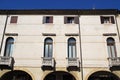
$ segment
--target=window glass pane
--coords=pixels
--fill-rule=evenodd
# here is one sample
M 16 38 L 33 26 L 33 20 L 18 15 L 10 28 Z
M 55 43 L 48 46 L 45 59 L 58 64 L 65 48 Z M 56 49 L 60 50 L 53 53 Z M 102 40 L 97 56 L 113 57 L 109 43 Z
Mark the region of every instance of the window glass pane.
M 69 46 L 69 58 L 72 58 L 72 48 L 73 47 Z
M 110 18 L 108 17 L 104 17 L 104 23 L 110 23 Z
M 114 43 L 114 40 L 110 38 L 110 39 L 107 40 L 107 43 L 111 44 Z
M 50 21 L 50 17 L 46 17 L 46 23 L 49 23 Z
M 9 38 L 6 40 L 6 44 L 4 56 L 11 56 L 13 52 L 13 47 L 14 39 L 13 38 Z
M 52 43 L 53 42 L 51 38 L 47 38 L 46 40 L 45 38 L 45 50 L 44 57 L 52 57 L 52 52 L 53 48 Z
M 76 50 L 74 49 L 76 49 L 74 45 L 73 47 L 73 58 L 77 57 L 76 56 Z
M 10 48 L 10 52 L 9 56 L 12 56 L 13 50 L 13 44 L 11 44 Z
M 115 47 L 115 42 L 113 38 L 108 38 L 107 40 L 107 44 L 109 57 L 117 57 Z
M 71 58 L 75 58 L 76 56 L 76 46 L 75 48 L 76 44 L 76 40 L 74 38 L 70 38 L 68 41 L 68 47 L 69 45 L 68 50 L 68 54 L 69 56 L 67 57 Z
M 45 45 L 45 57 L 48 57 L 48 45 Z
M 114 18 L 113 16 L 101 16 L 101 21 L 102 25 L 104 23 L 110 23 L 114 24 L 115 23 Z
M 50 43 L 49 48 L 49 57 L 52 57 L 52 45 Z
M 10 51 L 10 44 L 7 44 L 6 50 L 5 53 L 6 51 L 5 56 L 9 56 L 10 54 L 9 55 Z
M 74 17 L 68 17 L 67 19 L 67 23 L 74 23 Z
M 108 53 L 109 57 L 113 57 L 111 55 L 111 51 L 110 46 L 106 47 L 108 48 Z
M 43 19 L 43 23 L 53 23 L 53 16 L 44 16 Z
M 111 51 L 112 57 L 116 57 L 115 52 L 115 47 L 113 46 L 111 46 Z

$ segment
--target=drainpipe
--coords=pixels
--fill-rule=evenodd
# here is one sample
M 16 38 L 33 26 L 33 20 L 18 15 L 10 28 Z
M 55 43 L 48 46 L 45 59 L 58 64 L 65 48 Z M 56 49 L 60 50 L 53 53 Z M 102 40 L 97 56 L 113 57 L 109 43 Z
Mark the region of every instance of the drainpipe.
M 120 43 L 120 34 L 118 25 L 117 18 L 118 15 L 115 15 L 115 20 L 117 29 L 119 41 Z
M 6 19 L 3 31 L 1 44 L 0 47 L 0 55 L 1 53 L 3 44 L 5 33 L 8 20 L 9 14 L 8 16 L 7 14 Z
M 80 47 L 80 59 L 81 63 L 80 64 L 81 76 L 82 79 L 80 80 L 83 80 L 83 64 L 82 55 L 82 51 L 81 38 L 81 32 L 80 23 L 80 19 L 79 20 L 78 26 L 79 34 L 79 40 L 80 44 L 79 42 L 80 46 L 79 49 Z M 80 16 L 79 14 L 78 17 L 79 19 L 80 17 Z

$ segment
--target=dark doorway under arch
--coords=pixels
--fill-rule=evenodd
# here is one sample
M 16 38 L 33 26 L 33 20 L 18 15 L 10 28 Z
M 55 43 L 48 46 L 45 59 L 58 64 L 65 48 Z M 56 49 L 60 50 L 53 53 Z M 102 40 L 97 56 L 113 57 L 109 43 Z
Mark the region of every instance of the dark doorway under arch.
M 90 80 L 120 80 L 119 77 L 112 73 L 107 71 L 99 71 L 94 73 L 87 79 Z
M 23 71 L 17 70 L 13 71 L 11 71 L 4 74 L 0 79 L 1 80 L 32 80 L 32 77 L 27 73 Z
M 55 71 L 57 72 L 53 72 L 47 75 L 44 79 L 45 80 L 76 80 L 73 75 L 72 75 L 69 73 L 61 71 Z

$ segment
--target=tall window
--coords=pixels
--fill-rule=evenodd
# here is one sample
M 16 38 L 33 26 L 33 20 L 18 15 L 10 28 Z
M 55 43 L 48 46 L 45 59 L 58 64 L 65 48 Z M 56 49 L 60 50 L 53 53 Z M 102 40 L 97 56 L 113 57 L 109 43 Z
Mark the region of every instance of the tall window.
M 11 56 L 13 52 L 14 39 L 11 37 L 10 37 L 6 39 L 5 50 L 4 56 Z
M 69 38 L 68 41 L 68 58 L 76 58 L 76 40 L 73 38 Z
M 44 57 L 52 57 L 53 47 L 53 40 L 50 38 L 46 38 L 44 44 Z
M 112 38 L 108 38 L 107 41 L 107 45 L 109 57 L 117 57 L 115 44 L 115 40 Z

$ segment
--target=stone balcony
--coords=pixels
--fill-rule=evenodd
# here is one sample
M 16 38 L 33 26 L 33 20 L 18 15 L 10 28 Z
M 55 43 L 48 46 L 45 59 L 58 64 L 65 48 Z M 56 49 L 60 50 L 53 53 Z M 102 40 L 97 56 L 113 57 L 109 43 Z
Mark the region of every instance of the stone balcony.
M 15 62 L 13 57 L 1 56 L 0 57 L 0 69 L 11 69 L 12 70 L 14 66 L 14 64 Z
M 78 58 L 67 58 L 67 69 L 70 70 L 78 70 L 80 66 L 80 63 Z
M 120 70 L 120 57 L 111 57 L 113 58 L 108 58 L 110 70 Z
M 50 57 L 42 57 L 42 69 L 53 69 L 55 67 L 55 63 L 54 58 Z

